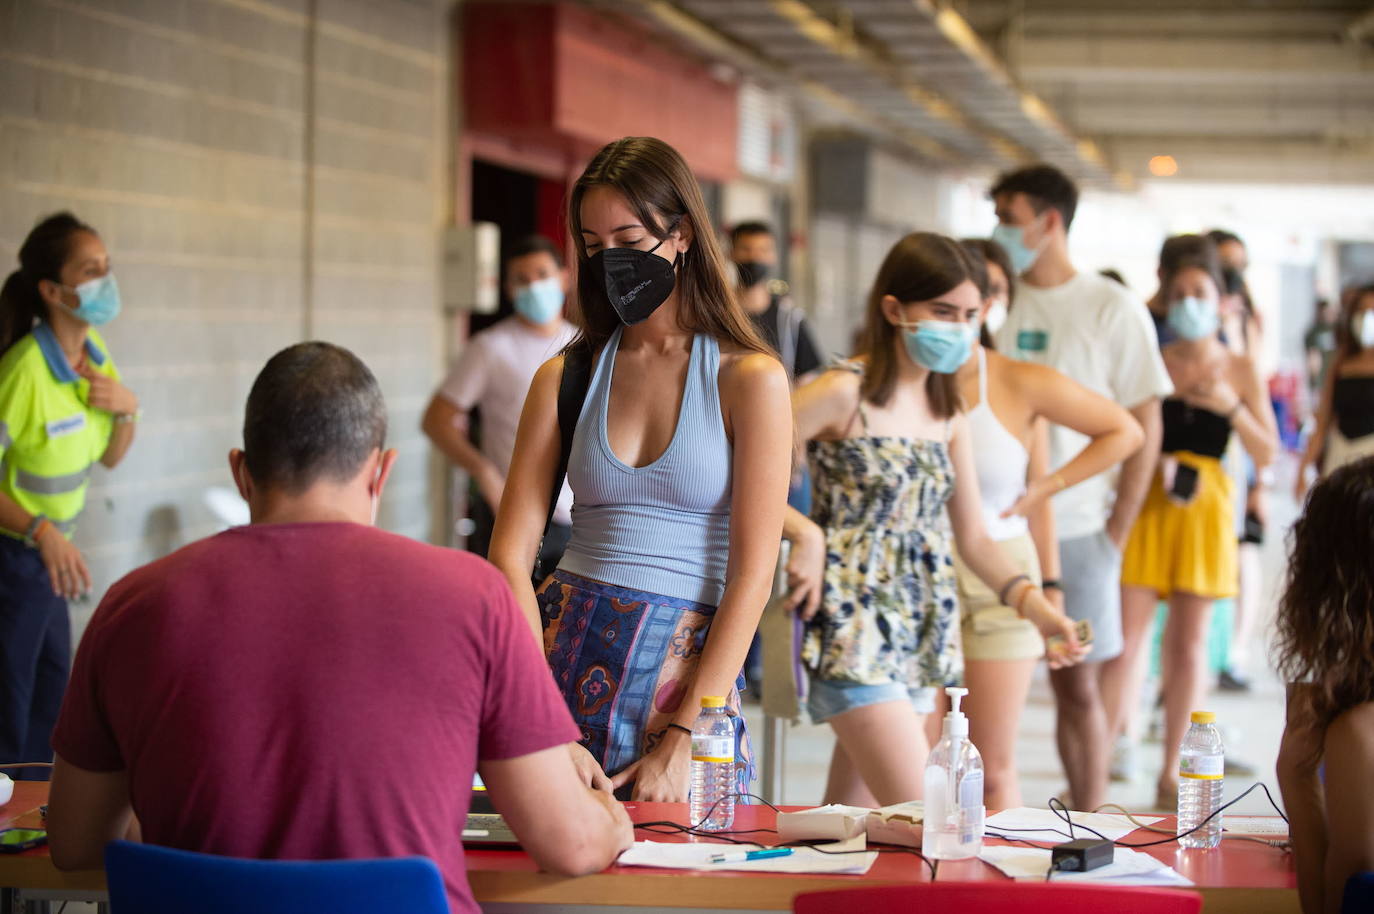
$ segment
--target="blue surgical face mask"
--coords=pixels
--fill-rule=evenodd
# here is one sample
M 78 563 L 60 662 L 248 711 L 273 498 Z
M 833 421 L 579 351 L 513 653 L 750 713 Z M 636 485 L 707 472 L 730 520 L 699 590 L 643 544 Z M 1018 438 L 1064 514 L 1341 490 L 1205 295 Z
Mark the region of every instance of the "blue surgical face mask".
M 112 272 L 107 272 L 104 276 L 82 283 L 73 289 L 81 304 L 75 308 L 64 306 L 68 312 L 81 321 L 94 326 L 102 326 L 117 317 L 121 309 L 121 302 L 118 287 Z
M 1218 305 L 1213 301 L 1190 296 L 1176 301 L 1170 306 L 1167 317 L 1168 326 L 1184 340 L 1198 340 L 1213 334 L 1217 331 L 1219 324 Z
M 972 344 L 977 334 L 977 326 L 973 324 L 934 320 L 920 321 L 913 330 L 906 326 L 902 326 L 903 339 L 908 354 L 915 363 L 933 372 L 945 374 L 955 373 L 968 359 L 972 351 Z
M 1028 247 L 1025 242 L 1025 227 L 999 224 L 992 231 L 991 239 L 1002 247 L 1007 254 L 1015 274 L 1020 275 L 1032 267 L 1042 252 L 1048 240 L 1044 239 L 1034 248 Z
M 513 302 L 515 311 L 531 323 L 542 325 L 552 321 L 561 314 L 565 297 L 560 277 L 554 276 L 532 282 L 517 289 Z

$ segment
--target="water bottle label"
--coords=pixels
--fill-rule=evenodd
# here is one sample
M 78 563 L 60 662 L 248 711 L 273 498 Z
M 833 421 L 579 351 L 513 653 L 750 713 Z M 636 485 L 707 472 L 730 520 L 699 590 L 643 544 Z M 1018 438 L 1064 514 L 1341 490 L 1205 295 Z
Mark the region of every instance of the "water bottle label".
M 1205 780 L 1217 780 L 1222 779 L 1224 770 L 1224 758 L 1218 754 L 1209 756 L 1184 756 L 1180 758 L 1179 776 L 1183 778 Z
M 985 806 L 961 807 L 958 818 L 959 828 L 959 843 L 964 844 L 983 840 L 985 831 Z
M 731 763 L 735 762 L 733 739 L 727 736 L 701 736 L 693 735 L 692 740 L 692 760 L 698 762 L 721 763 Z

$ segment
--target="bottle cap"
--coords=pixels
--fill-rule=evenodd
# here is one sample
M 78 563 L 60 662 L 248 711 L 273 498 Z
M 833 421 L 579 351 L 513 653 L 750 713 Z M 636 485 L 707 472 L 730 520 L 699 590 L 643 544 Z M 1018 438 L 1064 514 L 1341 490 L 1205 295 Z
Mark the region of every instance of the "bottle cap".
M 1192 723 L 1199 724 L 1212 724 L 1216 722 L 1216 713 L 1208 711 L 1193 711 L 1190 718 Z
M 701 698 L 701 708 L 723 708 L 726 704 L 726 700 L 724 697 L 709 696 Z

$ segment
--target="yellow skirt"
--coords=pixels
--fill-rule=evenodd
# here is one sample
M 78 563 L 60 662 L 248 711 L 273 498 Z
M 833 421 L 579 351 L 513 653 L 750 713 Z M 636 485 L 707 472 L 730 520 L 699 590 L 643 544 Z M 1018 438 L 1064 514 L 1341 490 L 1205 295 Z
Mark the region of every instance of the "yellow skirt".
M 1121 577 L 1122 585 L 1154 589 L 1163 599 L 1178 591 L 1216 599 L 1236 596 L 1238 583 L 1237 542 L 1234 520 L 1234 483 L 1219 460 L 1186 452 L 1173 454 L 1179 464 L 1194 467 L 1199 475 L 1194 498 L 1187 505 L 1174 502 L 1165 493 L 1160 475 L 1157 471 L 1144 505 L 1124 549 Z

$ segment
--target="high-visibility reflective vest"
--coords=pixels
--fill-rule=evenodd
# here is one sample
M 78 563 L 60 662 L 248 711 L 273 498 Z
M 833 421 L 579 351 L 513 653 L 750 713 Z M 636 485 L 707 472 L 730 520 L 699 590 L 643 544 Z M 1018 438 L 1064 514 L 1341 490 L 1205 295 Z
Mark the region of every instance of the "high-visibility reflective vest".
M 87 406 L 90 382 L 76 373 L 67 361 L 51 328 L 43 322 L 0 357 L 0 490 L 31 514 L 44 514 L 69 538 L 84 504 L 92 468 L 105 451 L 112 436 L 113 414 Z M 87 362 L 98 371 L 118 380 L 120 376 L 99 334 L 91 328 L 86 339 Z M 14 537 L 19 535 L 0 527 L 0 532 Z

